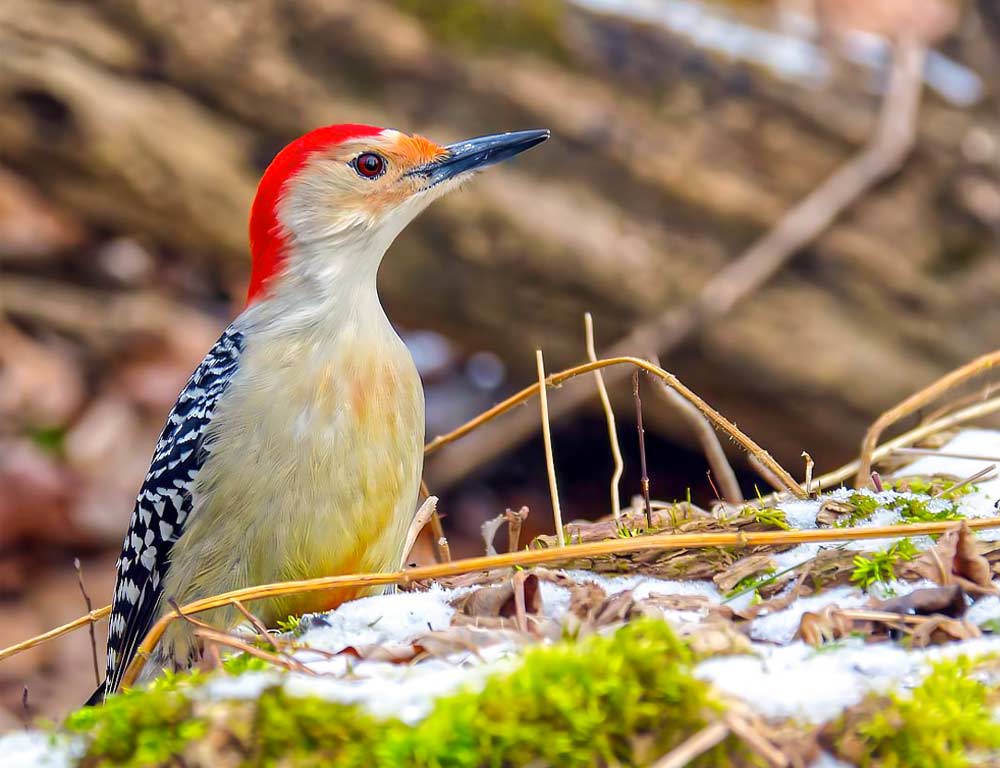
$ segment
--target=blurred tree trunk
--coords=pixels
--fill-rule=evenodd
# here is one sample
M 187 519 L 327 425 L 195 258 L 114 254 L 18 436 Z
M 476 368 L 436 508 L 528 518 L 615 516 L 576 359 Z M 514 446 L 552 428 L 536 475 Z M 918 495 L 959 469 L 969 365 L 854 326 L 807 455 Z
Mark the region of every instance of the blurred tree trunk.
M 714 59 L 677 36 L 559 4 L 485 3 L 466 27 L 448 24 L 453 2 L 425 5 L 420 19 L 401 9 L 411 3 L 340 0 L 94 0 L 87 2 L 20 0 L 0 5 L 0 160 L 100 227 L 140 233 L 172 252 L 187 251 L 239 273 L 246 268 L 245 223 L 257 176 L 281 144 L 309 127 L 338 121 L 363 121 L 423 132 L 443 141 L 505 129 L 549 126 L 556 139 L 512 166 L 490 170 L 464 191 L 437 204 L 394 246 L 380 280 L 391 317 L 503 354 L 520 382 L 532 378 L 532 348 L 542 346 L 550 369 L 583 358 L 582 313 L 594 312 L 600 346 L 607 346 L 639 322 L 693 296 L 706 279 L 780 218 L 782 213 L 859 148 L 871 129 L 879 101 L 849 73 L 824 92 L 806 90 L 738 64 Z M 851 454 L 873 414 L 960 362 L 1000 344 L 998 121 L 994 101 L 963 111 L 930 99 L 922 113 L 916 153 L 901 173 L 862 201 L 758 297 L 706 331 L 663 364 L 786 461 L 806 447 L 822 464 Z M 512 46 L 492 49 L 477 28 L 487 23 Z M 502 14 L 528 13 L 522 27 Z

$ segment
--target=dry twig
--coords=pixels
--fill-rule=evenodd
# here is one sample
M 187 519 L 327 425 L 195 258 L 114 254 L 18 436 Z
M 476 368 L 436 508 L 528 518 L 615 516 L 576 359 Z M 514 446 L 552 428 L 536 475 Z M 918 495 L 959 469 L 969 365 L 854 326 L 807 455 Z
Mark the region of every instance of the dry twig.
M 610 488 L 612 512 L 614 518 L 619 519 L 621 512 L 619 486 L 624 466 L 619 444 L 614 414 L 602 373 L 594 370 L 594 377 L 599 396 L 605 416 L 608 433 L 608 437 L 614 465 Z M 584 314 L 585 328 L 586 351 L 590 362 L 596 362 L 597 358 L 594 337 L 592 314 L 588 312 Z
M 657 390 L 674 410 L 681 415 L 692 429 L 711 469 L 721 488 L 722 496 L 726 502 L 737 505 L 742 504 L 745 500 L 734 471 L 727 457 L 716 432 L 702 414 L 689 402 L 661 381 L 657 380 Z M 659 358 L 654 357 L 653 362 L 660 366 Z M 774 487 L 782 488 L 780 483 Z
M 717 745 L 727 737 L 731 728 L 723 721 L 716 721 L 699 730 L 653 764 L 652 768 L 683 768 L 700 756 Z
M 730 438 L 769 469 L 780 482 L 782 488 L 801 498 L 805 497 L 804 491 L 786 470 L 753 440 L 686 386 L 674 375 L 642 358 L 624 356 L 604 359 L 572 367 L 548 376 L 546 380 L 548 386 L 555 386 L 574 378 L 596 370 L 619 365 L 632 365 L 653 375 L 664 382 L 691 403 L 716 427 L 728 434 Z M 435 438 L 425 445 L 425 454 L 430 454 L 468 434 L 484 424 L 509 411 L 538 393 L 541 387 L 536 383 L 518 392 L 450 432 Z
M 970 484 L 986 477 L 996 470 L 996 464 L 991 464 L 946 488 L 933 494 L 932 498 L 939 498 L 958 490 Z
M 96 636 L 94 622 L 89 622 L 89 632 L 91 647 L 93 667 L 96 683 L 99 687 L 101 683 Z M 77 576 L 79 588 L 84 600 L 88 614 L 93 613 L 93 608 L 91 599 L 85 587 L 82 571 L 82 567 L 79 558 L 74 558 L 73 563 Z
M 546 468 L 552 506 L 554 525 L 557 538 L 560 547 L 565 546 L 565 533 L 563 529 L 562 517 L 555 471 L 549 419 L 548 412 L 547 388 L 542 351 L 539 348 L 536 353 L 541 421 L 546 463 Z
M 1000 463 L 1000 457 L 992 456 L 986 456 L 971 454 L 959 453 L 935 449 L 913 448 L 896 448 L 892 450 L 892 454 L 907 456 L 931 456 L 943 458 L 948 458 L 981 461 L 988 461 Z
M 872 454 L 872 461 L 878 461 L 890 455 L 900 448 L 918 442 L 938 433 L 969 422 L 1000 412 L 1000 396 L 972 405 L 950 414 L 935 421 L 923 424 L 879 446 Z M 855 460 L 814 480 L 818 487 L 830 488 L 852 477 L 860 467 L 860 460 Z M 773 502 L 778 494 L 772 494 L 760 500 L 765 504 Z
M 430 517 L 430 523 L 437 553 L 438 562 L 451 562 L 451 557 L 450 549 L 444 533 L 441 517 L 435 502 L 433 511 Z M 421 478 L 420 487 L 420 492 L 424 499 L 426 499 L 431 496 L 429 489 L 425 481 Z
M 944 533 L 954 527 L 953 521 L 888 526 L 778 531 L 699 534 L 660 534 L 571 545 L 561 549 L 531 549 L 489 557 L 480 557 L 388 573 L 355 574 L 257 586 L 198 600 L 181 608 L 187 619 L 192 614 L 233 604 L 234 600 L 247 601 L 286 595 L 325 591 L 352 586 L 374 586 L 440 578 L 496 568 L 549 564 L 606 555 L 655 550 L 718 547 L 786 546 L 791 544 L 903 537 Z M 1 660 L 73 631 L 109 615 L 112 606 L 106 606 L 45 633 L 0 650 Z M 177 617 L 169 613 L 157 623 L 143 641 L 140 652 L 146 655 L 159 640 L 164 628 Z M 1000 528 L 1000 518 L 979 518 L 965 521 L 970 529 Z M 145 661 L 141 659 L 130 668 L 129 685 L 135 678 Z
M 870 473 L 877 441 L 886 428 L 908 415 L 931 403 L 947 391 L 989 370 L 1000 363 L 1000 349 L 982 356 L 952 371 L 905 399 L 882 414 L 874 421 L 863 439 L 855 483 L 857 487 L 861 487 Z
M 639 371 L 635 370 L 633 377 L 633 395 L 635 401 L 641 472 L 640 483 L 646 517 L 647 529 L 652 529 L 652 511 L 650 497 L 650 483 L 647 470 L 645 443 L 645 434 L 642 415 L 642 406 L 640 396 Z

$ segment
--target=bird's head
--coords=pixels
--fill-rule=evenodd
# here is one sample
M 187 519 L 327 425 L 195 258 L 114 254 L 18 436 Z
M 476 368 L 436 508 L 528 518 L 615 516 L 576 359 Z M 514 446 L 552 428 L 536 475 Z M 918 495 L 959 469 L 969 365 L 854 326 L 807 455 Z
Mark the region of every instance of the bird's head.
M 482 168 L 511 157 L 549 138 L 548 130 L 531 130 L 479 137 L 443 146 L 422 137 L 366 125 L 344 124 L 319 128 L 293 141 L 278 153 L 262 176 L 250 215 L 250 238 L 253 261 L 248 304 L 266 295 L 283 276 L 306 272 L 330 280 L 349 273 L 374 273 L 385 250 L 400 231 L 428 204 Z

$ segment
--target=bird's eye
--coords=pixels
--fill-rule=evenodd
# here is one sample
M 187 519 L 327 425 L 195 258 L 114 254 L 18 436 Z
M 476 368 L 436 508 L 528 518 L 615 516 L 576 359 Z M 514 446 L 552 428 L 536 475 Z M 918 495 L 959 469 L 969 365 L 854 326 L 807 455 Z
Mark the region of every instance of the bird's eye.
M 368 152 L 360 155 L 354 160 L 354 166 L 358 174 L 367 179 L 376 179 L 384 173 L 385 169 L 385 161 L 382 156 L 375 153 Z

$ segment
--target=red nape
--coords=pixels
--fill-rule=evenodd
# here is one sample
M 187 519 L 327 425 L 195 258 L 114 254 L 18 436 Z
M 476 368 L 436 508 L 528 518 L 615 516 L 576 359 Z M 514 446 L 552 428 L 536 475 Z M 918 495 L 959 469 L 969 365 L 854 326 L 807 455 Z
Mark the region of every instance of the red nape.
M 303 167 L 311 154 L 351 139 L 379 134 L 383 128 L 359 124 L 339 124 L 316 129 L 296 139 L 281 150 L 270 163 L 262 177 L 250 212 L 249 233 L 252 261 L 252 268 L 247 299 L 248 305 L 261 296 L 269 278 L 279 270 L 286 253 L 285 238 L 277 218 L 277 206 L 287 181 Z

